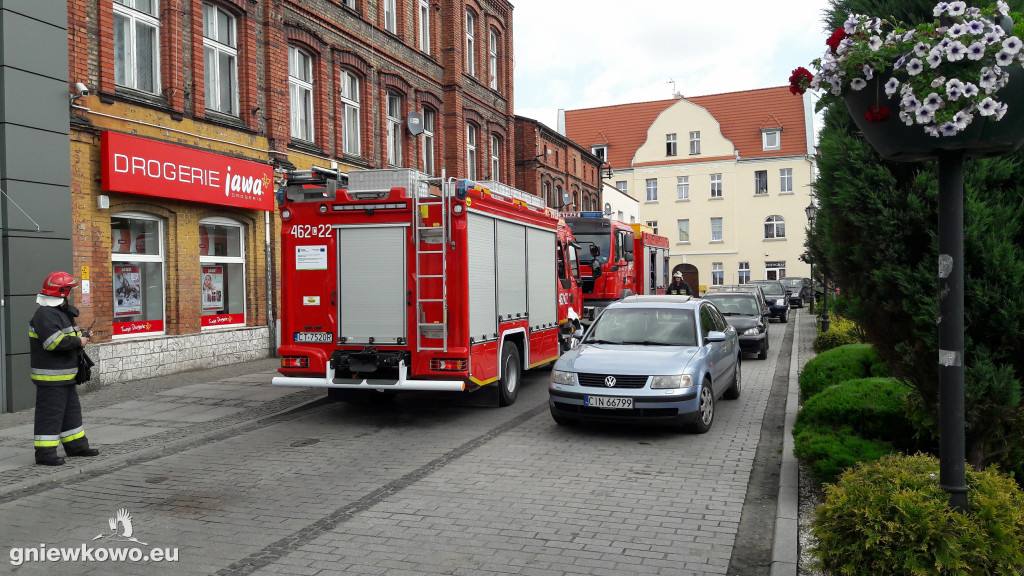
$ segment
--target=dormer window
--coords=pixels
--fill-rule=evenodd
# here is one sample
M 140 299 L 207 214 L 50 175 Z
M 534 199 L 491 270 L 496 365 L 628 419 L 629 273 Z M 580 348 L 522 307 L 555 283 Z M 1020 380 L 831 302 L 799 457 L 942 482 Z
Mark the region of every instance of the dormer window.
M 600 159 L 602 163 L 607 162 L 607 145 L 602 145 L 598 146 L 594 146 L 591 148 L 591 152 Z
M 763 150 L 767 151 L 770 150 L 779 150 L 781 145 L 781 128 L 774 128 L 770 129 L 762 129 Z

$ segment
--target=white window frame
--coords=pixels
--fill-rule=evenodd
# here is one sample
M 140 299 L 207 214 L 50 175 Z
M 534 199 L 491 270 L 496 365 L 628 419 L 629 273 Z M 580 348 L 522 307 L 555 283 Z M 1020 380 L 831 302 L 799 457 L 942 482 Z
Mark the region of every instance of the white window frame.
M 793 168 L 782 168 L 780 171 L 780 193 L 793 193 Z
M 710 198 L 723 198 L 722 173 L 718 173 L 716 174 L 710 174 Z
M 700 131 L 690 131 L 689 134 L 689 140 L 690 154 L 693 155 L 700 154 Z
M 624 194 L 628 194 L 628 181 L 621 180 L 623 181 L 616 181 L 615 185 L 618 190 Z
M 489 85 L 491 89 L 497 90 L 498 86 L 498 36 L 496 31 L 492 29 L 489 32 Z
M 677 133 L 671 133 L 666 135 L 666 156 L 677 156 Z
M 435 139 L 436 111 L 424 108 L 423 113 L 423 125 L 424 129 L 422 135 L 423 161 L 423 172 L 430 175 L 435 175 Z
M 653 229 L 653 234 L 657 235 L 658 233 L 658 221 L 656 220 L 650 220 L 645 222 L 646 225 Z
M 114 34 L 119 28 L 116 24 L 118 16 L 127 19 L 129 24 L 130 37 L 125 39 L 124 59 L 118 67 L 117 60 L 116 37 L 114 50 L 115 64 L 115 83 L 132 89 L 154 94 L 160 94 L 161 90 L 160 73 L 160 37 L 159 0 L 153 0 L 153 13 L 143 12 L 135 8 L 137 0 L 114 0 L 113 9 L 115 21 Z M 153 29 L 152 62 L 153 91 L 139 87 L 137 61 L 138 48 L 137 31 L 138 26 L 147 26 Z M 123 77 L 122 82 L 117 82 L 116 76 L 120 67 Z
M 315 113 L 313 105 L 313 68 L 314 59 L 312 55 L 304 50 L 295 46 L 289 46 L 289 74 L 288 78 L 289 84 L 291 131 L 291 138 L 315 142 L 315 126 L 314 119 Z M 302 108 L 296 104 L 299 98 L 303 99 L 301 103 L 307 108 L 306 113 L 307 118 L 303 118 Z M 309 78 L 293 75 L 296 73 L 305 73 Z M 302 66 L 302 56 L 306 57 L 306 66 Z M 304 70 L 299 70 L 300 66 Z
M 248 284 L 245 280 L 246 276 L 245 246 L 246 234 L 246 229 L 244 225 L 237 221 L 221 217 L 213 217 L 200 220 L 199 225 L 212 225 L 239 228 L 239 256 L 235 257 L 227 256 L 215 256 L 199 255 L 200 266 L 215 264 L 241 264 L 243 291 Z M 200 330 L 214 330 L 222 328 L 244 326 L 247 315 L 247 306 L 248 294 L 242 294 L 242 310 L 243 322 L 213 326 L 203 326 Z
M 762 196 L 767 195 L 768 191 L 767 189 L 768 185 L 768 174 L 767 170 L 754 170 L 755 182 L 755 189 L 754 194 Z M 760 186 L 763 185 L 763 188 Z
M 779 150 L 781 147 L 781 130 L 764 130 L 762 133 L 762 138 L 763 150 L 767 151 L 772 150 Z
M 712 285 L 717 286 L 724 285 L 724 266 L 722 262 L 712 262 Z
M 342 124 L 343 154 L 355 156 L 361 156 L 361 127 L 360 78 L 348 70 L 341 70 L 339 79 L 340 83 L 339 97 L 342 105 L 341 124 Z
M 421 51 L 426 54 L 431 54 L 430 6 L 429 0 L 419 0 L 419 46 Z
M 677 242 L 689 244 L 690 242 L 690 232 L 689 219 L 678 219 L 677 222 L 677 229 L 678 235 Z
M 475 181 L 477 178 L 477 129 L 474 125 L 467 123 L 466 128 L 467 168 L 467 176 L 469 180 Z
M 677 176 L 677 200 L 689 200 L 689 176 Z
M 646 194 L 646 202 L 658 202 L 658 182 L 657 178 L 650 178 L 646 180 L 645 184 Z
M 598 146 L 592 146 L 591 151 L 594 155 L 601 159 L 602 163 L 606 163 L 608 161 L 607 154 L 607 145 L 602 145 Z
M 476 18 L 472 11 L 467 8 L 466 13 L 466 73 L 474 77 L 476 76 L 475 59 L 475 32 Z
M 786 238 L 785 225 L 785 219 L 779 215 L 771 215 L 764 220 L 764 239 L 768 240 L 773 239 L 782 239 Z
M 497 135 L 491 134 L 491 172 L 490 179 L 494 181 L 500 181 L 500 139 Z
M 149 214 L 138 212 L 120 212 L 122 213 L 111 214 L 111 218 L 127 218 L 139 220 L 153 221 L 157 223 L 158 253 L 154 255 L 133 253 L 117 253 L 111 252 L 111 261 L 112 265 L 118 262 L 159 262 L 161 267 L 161 276 L 164 280 L 164 284 L 161 298 L 162 302 L 162 319 L 166 329 L 167 321 L 166 307 L 167 303 L 167 265 L 165 260 L 164 229 L 164 220 Z M 165 334 L 167 330 L 141 333 L 136 335 L 128 334 L 110 336 L 114 340 L 128 338 L 146 337 Z
M 737 283 L 741 285 L 750 283 L 750 267 L 749 262 L 739 262 L 737 271 L 738 273 L 737 279 Z
M 711 229 L 710 242 L 724 242 L 724 223 L 722 217 L 713 217 L 709 220 L 711 221 Z
M 393 34 L 397 34 L 397 21 L 396 0 L 383 0 L 384 10 L 384 22 L 385 30 Z
M 237 19 L 233 14 L 214 4 L 203 3 L 203 33 L 206 103 L 206 109 L 233 116 L 239 116 L 238 91 L 238 49 Z M 222 109 L 221 79 L 225 71 L 220 69 L 221 57 L 222 53 L 230 58 L 231 68 L 227 72 L 230 76 L 232 94 L 228 106 L 229 110 Z M 218 18 L 222 14 L 228 18 L 230 30 L 229 34 L 230 38 L 223 39 L 219 37 Z M 210 69 L 209 62 L 205 55 L 210 50 L 213 54 L 214 70 Z M 212 28 L 208 27 L 208 19 L 212 16 L 214 20 Z M 211 98 L 213 103 L 211 107 Z
M 773 262 L 765 262 L 765 280 L 780 280 L 785 277 L 786 271 L 785 261 L 775 261 Z M 781 263 L 782 267 L 776 266 L 769 266 L 769 264 L 778 264 Z M 775 278 L 771 278 L 771 273 L 775 272 Z
M 542 182 L 541 189 L 541 194 L 547 207 L 556 208 L 558 207 L 553 200 L 551 193 L 551 184 L 548 182 Z
M 387 148 L 387 162 L 390 167 L 402 167 L 402 126 L 401 115 L 402 97 L 392 92 L 388 91 L 386 95 Z

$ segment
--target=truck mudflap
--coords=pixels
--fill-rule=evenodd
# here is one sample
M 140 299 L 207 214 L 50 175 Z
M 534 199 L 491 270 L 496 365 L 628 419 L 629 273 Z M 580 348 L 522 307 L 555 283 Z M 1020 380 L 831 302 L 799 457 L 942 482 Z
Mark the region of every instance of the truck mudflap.
M 345 379 L 337 380 L 335 369 L 331 362 L 327 363 L 326 374 L 323 378 L 275 376 L 272 380 L 272 384 L 276 386 L 311 387 L 348 389 L 410 391 L 465 391 L 466 383 L 461 380 L 436 380 L 406 379 L 408 371 L 404 361 L 400 361 L 398 367 L 398 379 L 364 379 L 360 381 L 352 379 Z

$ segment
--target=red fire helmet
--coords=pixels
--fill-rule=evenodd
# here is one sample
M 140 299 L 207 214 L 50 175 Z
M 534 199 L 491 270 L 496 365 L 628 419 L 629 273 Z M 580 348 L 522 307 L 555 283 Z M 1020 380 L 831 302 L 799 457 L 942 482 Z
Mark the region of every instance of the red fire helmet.
M 50 273 L 46 278 L 42 289 L 40 293 L 47 296 L 62 297 L 67 297 L 71 291 L 78 283 L 71 274 L 60 271 Z

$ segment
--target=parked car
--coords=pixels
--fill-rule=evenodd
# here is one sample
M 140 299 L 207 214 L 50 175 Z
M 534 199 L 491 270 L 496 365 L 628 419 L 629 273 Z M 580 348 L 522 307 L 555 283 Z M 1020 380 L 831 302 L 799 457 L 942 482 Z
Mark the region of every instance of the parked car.
M 657 422 L 687 428 L 697 433 L 707 432 L 713 424 L 715 401 L 720 397 L 737 399 L 741 391 L 741 355 L 737 334 L 711 302 L 684 296 L 630 296 L 608 306 L 581 337 L 580 345 L 559 357 L 552 371 L 549 389 L 549 406 L 552 417 L 559 425 L 582 421 Z
M 766 359 L 769 347 L 768 331 L 769 323 L 769 317 L 753 292 L 738 292 L 718 292 L 705 295 L 704 299 L 713 303 L 725 318 L 728 323 L 737 330 L 740 348 L 743 352 L 756 353 L 759 359 Z
M 770 316 L 771 311 L 767 299 L 761 286 L 757 284 L 748 284 L 738 285 L 726 285 L 718 286 L 716 292 L 726 293 L 727 292 L 737 292 L 754 293 L 760 304 L 760 308 L 764 316 Z
M 788 318 L 790 307 L 790 293 L 782 282 L 778 280 L 755 280 L 750 283 L 761 286 L 769 305 L 772 318 L 777 318 L 783 323 L 788 322 Z
M 784 277 L 781 281 L 790 291 L 790 305 L 801 308 L 806 304 L 810 303 L 813 296 L 812 282 L 810 278 L 802 277 Z

